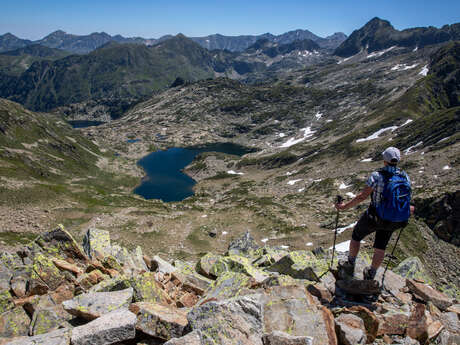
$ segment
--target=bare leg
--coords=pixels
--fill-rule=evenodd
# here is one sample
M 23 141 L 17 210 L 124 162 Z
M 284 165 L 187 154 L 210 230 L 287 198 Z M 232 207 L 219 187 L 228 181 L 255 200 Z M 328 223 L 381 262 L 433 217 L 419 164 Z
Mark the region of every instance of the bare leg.
M 359 252 L 360 248 L 360 242 L 352 239 L 350 242 L 349 252 L 349 256 L 351 257 L 355 257 L 356 258 Z
M 385 254 L 385 250 L 374 248 L 374 253 L 371 267 L 375 270 L 377 270 L 383 262 Z

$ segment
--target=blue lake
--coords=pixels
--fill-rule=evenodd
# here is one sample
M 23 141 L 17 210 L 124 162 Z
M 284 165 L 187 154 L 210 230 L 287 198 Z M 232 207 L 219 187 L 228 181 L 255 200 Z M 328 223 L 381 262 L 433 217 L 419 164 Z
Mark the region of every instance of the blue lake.
M 72 120 L 67 122 L 74 128 L 84 128 L 92 126 L 97 126 L 105 123 L 106 122 L 96 121 L 78 120 Z
M 230 143 L 220 143 L 216 144 L 211 144 L 200 147 L 180 148 L 173 148 L 166 150 L 153 152 L 138 161 L 138 165 L 142 167 L 147 175 L 139 186 L 133 192 L 147 199 L 160 199 L 166 202 L 181 201 L 188 197 L 193 195 L 193 187 L 197 182 L 182 172 L 182 169 L 191 163 L 198 154 L 205 152 L 218 152 L 240 156 L 247 153 L 255 151 L 245 147 Z

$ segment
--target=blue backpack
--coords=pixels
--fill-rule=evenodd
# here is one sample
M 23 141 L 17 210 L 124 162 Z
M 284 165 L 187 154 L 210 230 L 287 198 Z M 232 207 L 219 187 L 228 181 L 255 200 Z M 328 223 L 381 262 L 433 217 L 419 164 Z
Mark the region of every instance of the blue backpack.
M 411 187 L 406 175 L 397 170 L 393 173 L 386 170 L 380 170 L 379 173 L 383 176 L 385 184 L 381 196 L 381 202 L 376 208 L 378 216 L 382 219 L 393 222 L 404 222 L 408 220 L 410 216 Z

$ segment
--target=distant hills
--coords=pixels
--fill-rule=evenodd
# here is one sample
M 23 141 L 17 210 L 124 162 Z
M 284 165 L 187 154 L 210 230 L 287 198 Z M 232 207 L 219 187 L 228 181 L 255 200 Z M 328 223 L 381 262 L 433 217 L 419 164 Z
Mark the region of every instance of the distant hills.
M 355 31 L 335 50 L 334 54 L 341 57 L 349 57 L 358 53 L 366 49 L 368 53 L 389 48 L 393 46 L 413 48 L 421 48 L 428 45 L 436 44 L 454 40 L 460 40 L 460 23 L 450 25 L 446 25 L 439 29 L 432 27 L 425 27 L 413 28 L 400 31 L 395 29 L 389 22 L 376 17 L 374 18 L 361 28 Z
M 85 35 L 76 35 L 65 33 L 62 29 L 52 33 L 40 40 L 35 41 L 25 40 L 19 38 L 10 33 L 0 36 L 0 52 L 3 52 L 25 47 L 34 44 L 38 44 L 46 47 L 59 49 L 78 54 L 86 54 L 110 42 L 123 43 L 134 43 L 148 45 L 152 45 L 164 41 L 173 37 L 172 35 L 167 35 L 157 39 L 147 39 L 139 37 L 127 38 L 120 35 L 112 36 L 104 32 Z M 258 35 L 227 36 L 216 34 L 203 37 L 190 37 L 190 39 L 207 49 L 212 50 L 216 50 L 243 51 L 260 39 L 265 39 L 278 44 L 287 44 L 299 40 L 309 39 L 319 44 L 322 48 L 333 49 L 335 48 L 346 39 L 346 35 L 342 33 L 337 33 L 324 39 L 306 30 L 295 30 L 279 35 L 273 35 L 269 33 Z

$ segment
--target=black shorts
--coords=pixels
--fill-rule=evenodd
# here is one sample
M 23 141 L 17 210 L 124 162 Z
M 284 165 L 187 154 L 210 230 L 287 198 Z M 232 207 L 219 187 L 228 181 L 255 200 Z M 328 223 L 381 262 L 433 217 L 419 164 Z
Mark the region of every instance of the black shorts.
M 374 244 L 374 248 L 378 249 L 385 250 L 389 242 L 393 232 L 397 230 L 406 226 L 409 222 L 392 222 L 384 220 L 380 218 L 376 215 L 375 210 L 371 206 L 367 211 L 363 213 L 353 230 L 352 239 L 356 241 L 360 241 L 368 235 L 374 232 L 376 232 Z

